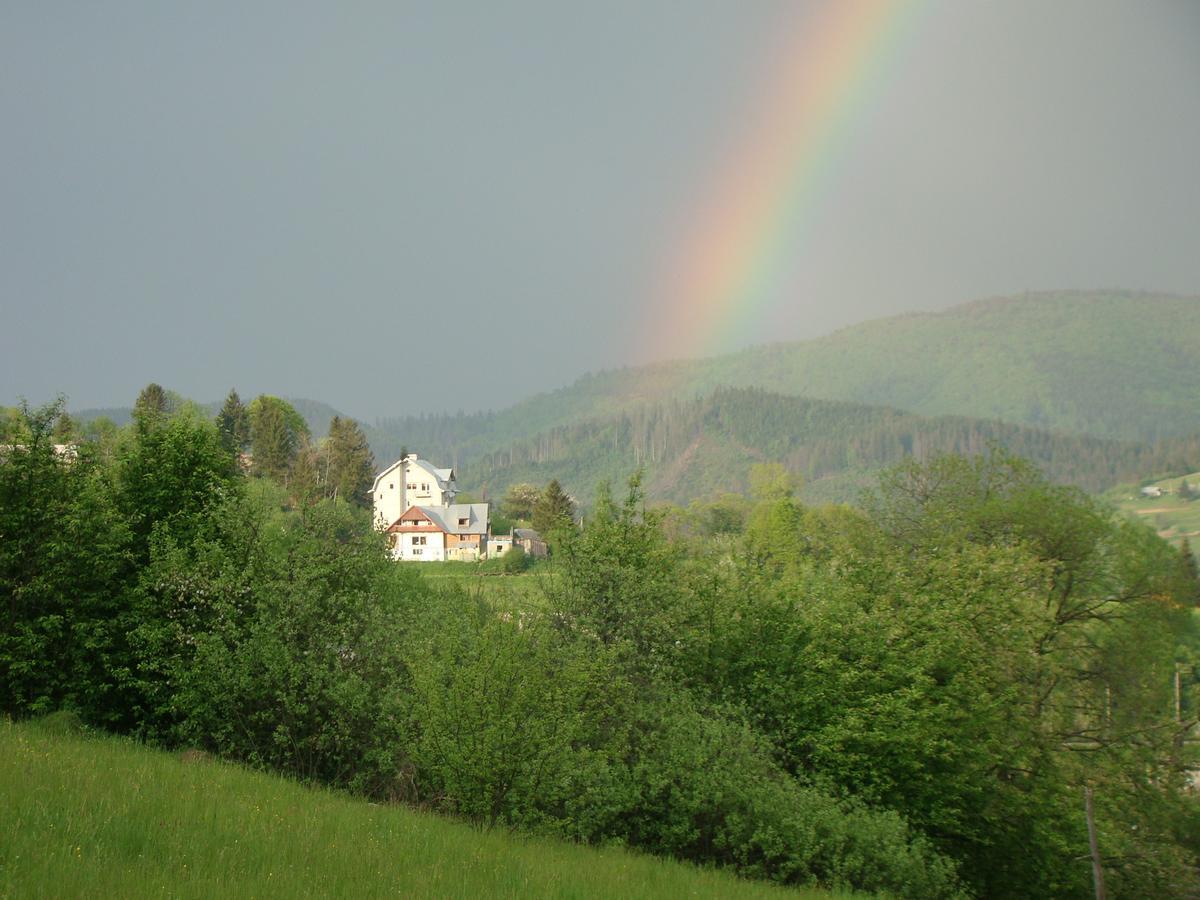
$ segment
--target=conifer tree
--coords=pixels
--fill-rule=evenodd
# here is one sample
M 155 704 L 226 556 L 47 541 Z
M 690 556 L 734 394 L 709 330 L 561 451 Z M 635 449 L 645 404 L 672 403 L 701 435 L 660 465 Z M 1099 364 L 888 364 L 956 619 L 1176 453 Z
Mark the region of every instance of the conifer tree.
M 535 504 L 532 513 L 533 528 L 546 538 L 554 532 L 573 526 L 574 503 L 564 490 L 558 481 L 555 479 L 550 481 Z
M 237 454 L 247 449 L 251 442 L 251 425 L 249 412 L 236 391 L 232 388 L 215 420 L 224 446 L 232 453 Z
M 351 419 L 345 419 L 335 416 L 330 422 L 328 439 L 325 444 L 326 490 L 327 496 L 333 498 L 340 497 L 353 505 L 368 506 L 369 493 L 374 476 L 375 462 L 366 437 L 358 423 Z
M 278 398 L 267 395 L 261 395 L 250 404 L 251 439 L 254 472 L 285 482 L 298 453 L 308 440 L 309 434 L 303 419 L 290 404 Z
M 139 429 L 143 431 L 153 428 L 170 410 L 168 395 L 162 386 L 156 383 L 149 383 L 139 394 L 134 404 L 133 415 L 134 420 Z

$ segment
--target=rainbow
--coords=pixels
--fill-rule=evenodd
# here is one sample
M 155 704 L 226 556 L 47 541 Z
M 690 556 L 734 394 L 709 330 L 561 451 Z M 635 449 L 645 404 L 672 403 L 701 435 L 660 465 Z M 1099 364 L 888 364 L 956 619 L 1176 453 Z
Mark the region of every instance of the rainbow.
M 855 123 L 886 82 L 895 54 L 909 32 L 921 0 L 824 0 L 792 29 L 795 39 L 784 47 L 765 96 L 766 101 L 729 169 L 719 177 L 679 249 L 668 258 L 642 351 L 643 359 L 667 359 L 708 355 L 739 346 L 772 305 L 787 301 L 788 262 L 794 259 L 806 229 L 812 226 L 821 200 L 835 182 L 837 164 L 855 135 Z

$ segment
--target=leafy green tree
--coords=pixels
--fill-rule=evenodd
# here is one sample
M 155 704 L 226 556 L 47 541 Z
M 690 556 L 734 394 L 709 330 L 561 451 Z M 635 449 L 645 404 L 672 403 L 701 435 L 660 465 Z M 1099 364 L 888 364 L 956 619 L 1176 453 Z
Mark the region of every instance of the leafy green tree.
M 532 513 L 532 527 L 546 538 L 552 540 L 554 535 L 573 527 L 574 503 L 556 479 L 550 481 L 535 503 Z
M 242 402 L 236 390 L 231 389 L 223 405 L 216 418 L 217 426 L 224 445 L 231 453 L 236 455 L 248 449 L 251 443 L 251 423 L 249 411 Z
M 240 489 L 234 463 L 225 449 L 214 423 L 186 410 L 166 419 L 152 415 L 144 418 L 119 449 L 116 464 L 117 503 L 125 515 L 136 540 L 138 559 L 148 560 L 151 534 L 158 528 L 184 540 L 201 527 L 208 514 Z
M 128 533 L 112 502 L 107 480 L 86 448 L 74 459 L 54 452 L 53 428 L 63 409 L 61 400 L 36 410 L 22 404 L 15 426 L 14 443 L 0 450 L 0 708 L 8 715 L 27 715 L 69 705 L 85 712 L 89 721 L 109 722 L 125 704 L 114 697 L 113 672 L 129 661 L 119 653 L 124 639 L 124 588 L 131 574 L 126 549 Z
M 795 498 L 792 479 L 783 466 L 777 463 L 753 465 L 750 474 L 752 493 L 756 502 L 750 513 L 745 530 L 744 563 L 764 577 L 776 577 L 785 569 L 796 566 L 803 554 L 800 532 L 804 516 L 804 509 Z
M 249 405 L 252 439 L 253 465 L 255 473 L 274 478 L 282 483 L 286 482 L 300 449 L 308 442 L 310 435 L 306 424 L 295 408 L 281 399 L 267 395 L 260 395 Z
M 559 548 L 562 561 L 561 579 L 548 589 L 551 605 L 562 618 L 590 634 L 604 646 L 620 648 L 634 668 L 658 670 L 671 663 L 684 621 L 691 615 L 689 587 L 676 554 L 662 536 L 656 516 L 645 509 L 639 475 L 630 480 L 627 496 L 618 507 L 605 484 L 600 486 L 592 513 L 581 531 L 565 530 Z
M 542 494 L 535 485 L 524 483 L 517 483 L 509 486 L 500 504 L 500 509 L 503 515 L 510 519 L 521 521 L 531 521 L 534 509 Z

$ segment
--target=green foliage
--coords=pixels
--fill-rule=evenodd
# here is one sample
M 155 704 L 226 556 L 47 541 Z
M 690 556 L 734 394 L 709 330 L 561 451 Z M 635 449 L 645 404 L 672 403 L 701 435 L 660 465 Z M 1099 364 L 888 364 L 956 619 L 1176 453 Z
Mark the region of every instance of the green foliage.
M 390 804 L 372 804 L 334 792 L 310 789 L 238 766 L 157 751 L 121 739 L 46 735 L 31 727 L 0 721 L 0 794 L 5 800 L 5 815 L 0 818 L 0 896 L 139 897 L 155 894 L 192 898 L 402 896 L 414 898 L 477 897 L 616 897 L 646 899 L 668 896 L 718 898 L 819 897 L 819 892 L 795 892 L 617 848 L 598 850 L 558 841 L 490 832 Z
M 529 569 L 533 562 L 532 558 L 524 552 L 523 547 L 514 544 L 500 559 L 501 570 L 506 574 L 519 574 Z
M 500 504 L 500 509 L 503 515 L 511 519 L 521 521 L 528 521 L 532 519 L 534 507 L 541 498 L 542 494 L 535 485 L 527 483 L 516 483 L 509 485 Z
M 548 539 L 553 540 L 556 535 L 573 527 L 574 503 L 565 492 L 557 480 L 551 480 L 535 502 L 532 512 L 532 524 L 534 529 Z
M 390 562 L 365 510 L 315 494 L 295 505 L 304 472 L 293 468 L 290 485 L 238 476 L 216 426 L 188 409 L 163 413 L 149 404 L 109 453 L 85 441 L 75 459 L 52 451 L 58 407 L 19 412 L 0 459 L 0 685 L 6 714 L 24 717 L 61 709 L 81 720 L 386 800 L 413 802 L 490 827 L 549 832 L 585 842 L 622 844 L 791 884 L 816 884 L 908 896 L 1075 896 L 1090 889 L 1081 790 L 1093 790 L 1107 876 L 1113 893 L 1185 897 L 1200 854 L 1197 802 L 1183 787 L 1196 750 L 1185 740 L 1197 712 L 1196 566 L 1146 528 L 1121 519 L 1077 490 L 1052 485 L 1030 465 L 996 450 L 977 458 L 936 457 L 889 472 L 862 511 L 803 506 L 792 493 L 793 468 L 779 464 L 746 471 L 756 502 L 723 498 L 668 513 L 646 509 L 640 475 L 619 502 L 602 488 L 581 529 L 562 528 L 557 555 L 536 576 L 489 578 L 484 567 L 400 566 Z M 516 551 L 485 566 L 507 572 L 524 561 Z
M 247 450 L 251 443 L 251 424 L 250 413 L 235 390 L 231 389 L 223 405 L 216 418 L 217 427 L 223 444 L 229 452 L 236 455 Z
M 62 410 L 62 400 L 34 411 L 22 405 L 15 430 L 20 443 L 7 446 L 0 454 L 0 707 L 9 716 L 45 712 L 60 706 L 85 706 L 101 719 L 108 710 L 110 653 L 122 642 L 120 615 L 127 570 L 128 528 L 118 515 L 105 481 L 86 447 L 76 460 L 54 453 L 52 429 Z
M 133 412 L 134 420 L 142 425 L 146 425 L 169 414 L 172 410 L 173 404 L 166 390 L 160 385 L 156 383 L 149 383 L 139 394 L 135 402 Z
M 143 561 L 148 557 L 151 533 L 157 528 L 184 542 L 195 534 L 210 511 L 239 490 L 240 485 L 233 461 L 223 446 L 215 425 L 186 410 L 170 417 L 152 414 L 143 418 L 119 448 L 115 474 L 117 503 L 129 523 L 137 541 L 136 552 Z
M 285 483 L 300 451 L 308 442 L 310 434 L 307 424 L 297 411 L 287 402 L 269 395 L 259 395 L 249 406 L 254 471 Z
M 321 447 L 326 463 L 326 496 L 333 498 L 339 497 L 356 506 L 365 507 L 370 505 L 370 489 L 374 478 L 375 462 L 363 431 L 355 421 L 335 416 L 330 422 L 328 437 Z

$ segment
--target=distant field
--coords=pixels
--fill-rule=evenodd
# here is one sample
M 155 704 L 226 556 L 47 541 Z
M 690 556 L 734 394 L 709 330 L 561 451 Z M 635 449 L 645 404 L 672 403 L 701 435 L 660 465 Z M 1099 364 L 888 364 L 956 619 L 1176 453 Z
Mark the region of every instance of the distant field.
M 1164 479 L 1152 484 L 1162 489 L 1163 495 L 1159 497 L 1144 497 L 1140 495 L 1140 486 L 1125 485 L 1108 492 L 1108 497 L 1122 509 L 1154 527 L 1159 534 L 1174 546 L 1179 546 L 1186 537 L 1195 553 L 1200 553 L 1200 499 L 1188 500 L 1180 498 L 1177 492 L 1180 485 L 1185 480 L 1200 493 L 1200 471 L 1184 476 Z
M 379 806 L 209 760 L 186 762 L 178 755 L 155 751 L 118 739 L 49 733 L 44 727 L 0 721 L 0 897 L 397 897 L 710 897 L 714 898 L 829 897 L 819 892 L 793 892 L 707 870 L 614 849 L 597 850 L 549 840 L 524 839 L 500 832 L 484 832 L 441 818 L 396 807 Z
M 416 570 L 433 585 L 454 586 L 481 596 L 494 606 L 505 608 L 518 608 L 543 605 L 544 586 L 555 577 L 552 567 L 544 561 L 525 573 L 511 575 L 494 573 L 476 563 L 446 562 L 407 562 L 398 564 Z

